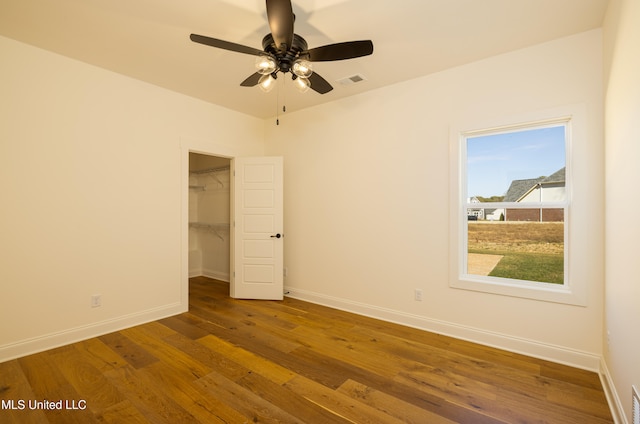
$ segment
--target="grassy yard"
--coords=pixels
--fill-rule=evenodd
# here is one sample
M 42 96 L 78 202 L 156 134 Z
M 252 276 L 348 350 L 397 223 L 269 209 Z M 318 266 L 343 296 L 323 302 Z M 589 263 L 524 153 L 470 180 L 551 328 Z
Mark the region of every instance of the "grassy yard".
M 468 222 L 468 253 L 489 254 L 500 255 L 504 256 L 489 275 L 499 277 L 562 284 L 564 280 L 564 223 L 512 222 L 480 222 Z

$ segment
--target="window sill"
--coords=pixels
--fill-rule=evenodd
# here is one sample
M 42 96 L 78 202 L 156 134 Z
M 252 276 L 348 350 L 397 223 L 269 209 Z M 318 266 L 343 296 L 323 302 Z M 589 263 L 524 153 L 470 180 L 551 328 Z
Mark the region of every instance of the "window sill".
M 476 275 L 464 274 L 457 278 L 451 278 L 450 287 L 457 289 L 461 289 L 506 296 L 523 298 L 541 301 L 574 305 L 579 306 L 586 306 L 586 299 L 581 294 L 571 290 L 570 286 L 554 284 L 531 282 L 504 278 L 488 277 Z

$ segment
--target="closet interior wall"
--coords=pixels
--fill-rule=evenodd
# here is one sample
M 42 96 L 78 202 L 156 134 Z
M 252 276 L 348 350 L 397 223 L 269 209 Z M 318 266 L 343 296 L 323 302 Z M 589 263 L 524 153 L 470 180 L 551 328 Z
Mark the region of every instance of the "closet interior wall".
M 230 282 L 230 236 L 229 232 L 230 212 L 230 159 L 193 153 L 189 153 L 189 277 L 204 276 Z

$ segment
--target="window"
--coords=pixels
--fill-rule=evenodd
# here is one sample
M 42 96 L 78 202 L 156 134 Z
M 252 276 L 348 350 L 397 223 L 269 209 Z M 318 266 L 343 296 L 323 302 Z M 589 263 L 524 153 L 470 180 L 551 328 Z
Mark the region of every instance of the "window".
M 569 212 L 571 201 L 571 181 L 569 147 L 571 143 L 572 117 L 568 116 L 477 130 L 465 130 L 452 133 L 453 170 L 452 179 L 452 238 L 451 287 L 553 301 L 580 304 L 570 280 L 569 247 Z
M 563 285 L 565 281 L 564 262 L 564 228 L 566 203 L 566 126 L 563 122 L 522 128 L 463 134 L 463 140 L 466 159 L 466 209 L 467 213 L 466 250 L 466 274 L 473 275 Z

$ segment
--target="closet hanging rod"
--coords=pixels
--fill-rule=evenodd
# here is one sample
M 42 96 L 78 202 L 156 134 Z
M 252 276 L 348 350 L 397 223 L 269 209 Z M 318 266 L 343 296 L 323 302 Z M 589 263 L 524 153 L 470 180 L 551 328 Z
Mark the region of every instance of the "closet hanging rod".
M 199 174 L 212 173 L 221 172 L 225 171 L 230 170 L 230 166 L 223 166 L 225 167 L 220 167 L 204 169 L 202 170 L 190 171 L 190 173 L 195 174 Z

